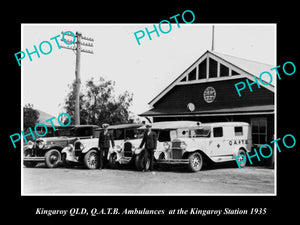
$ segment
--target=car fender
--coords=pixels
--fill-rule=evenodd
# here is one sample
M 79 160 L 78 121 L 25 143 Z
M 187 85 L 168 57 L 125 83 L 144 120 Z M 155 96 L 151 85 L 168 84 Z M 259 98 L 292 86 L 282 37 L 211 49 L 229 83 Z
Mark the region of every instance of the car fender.
M 163 159 L 168 159 L 169 158 L 167 154 L 167 150 L 156 150 L 154 153 L 154 158 L 156 159 L 160 159 L 161 157 L 159 156 L 163 155 Z
M 135 155 L 139 155 L 144 149 L 145 148 L 136 148 L 136 150 L 134 152 Z
M 234 157 L 238 156 L 238 152 L 241 148 L 242 149 L 246 152 L 250 152 L 248 151 L 247 150 L 244 146 L 236 146 L 238 147 L 234 148 L 233 153 L 233 157 Z
M 69 153 L 70 155 L 70 151 L 74 151 L 74 149 L 70 149 L 69 146 L 66 146 L 66 147 L 62 149 L 61 153 L 63 154 L 64 153 L 68 155 Z
M 75 150 L 73 145 L 71 144 L 69 144 L 69 145 L 62 149 L 61 154 L 66 154 L 66 160 L 71 161 L 75 161 L 75 162 L 77 161 L 77 157 L 75 155 Z
M 195 152 L 197 152 L 201 154 L 201 155 L 210 159 L 211 159 L 208 154 L 204 151 L 200 149 L 192 149 L 194 150 L 186 151 L 185 151 L 182 158 L 187 159 L 189 155 Z
M 97 147 L 94 147 L 90 148 L 84 148 L 81 153 L 84 154 L 85 154 L 91 150 L 97 150 L 98 152 L 99 148 Z

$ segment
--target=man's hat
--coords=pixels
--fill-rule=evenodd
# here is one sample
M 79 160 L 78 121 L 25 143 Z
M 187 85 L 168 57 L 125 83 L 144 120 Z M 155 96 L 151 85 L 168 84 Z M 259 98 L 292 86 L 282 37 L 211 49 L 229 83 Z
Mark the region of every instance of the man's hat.
M 108 123 L 104 123 L 103 125 L 102 123 L 102 128 L 106 128 L 110 125 Z

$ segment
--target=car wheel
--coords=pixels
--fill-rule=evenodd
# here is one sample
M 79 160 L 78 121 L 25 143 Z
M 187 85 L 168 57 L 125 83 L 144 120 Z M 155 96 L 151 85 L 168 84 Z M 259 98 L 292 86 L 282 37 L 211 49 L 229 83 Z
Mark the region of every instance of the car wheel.
M 203 165 L 203 158 L 201 154 L 197 152 L 190 154 L 188 158 L 189 160 L 189 168 L 192 172 L 196 172 L 200 171 Z
M 109 164 L 110 168 L 114 169 L 117 168 L 117 164 L 116 160 L 117 158 L 117 154 L 116 153 L 112 153 L 111 155 L 110 153 L 109 160 Z
M 61 154 L 58 150 L 54 149 L 53 149 L 46 152 L 45 157 L 45 162 L 47 167 L 50 168 L 54 168 L 58 167 L 61 161 Z
M 95 169 L 99 168 L 100 164 L 98 152 L 95 150 L 91 150 L 85 154 L 84 157 L 84 162 L 85 166 L 89 169 Z
M 239 167 L 242 168 L 246 166 L 247 160 L 246 154 L 245 150 L 241 149 L 239 150 L 237 155 L 240 157 L 237 158 L 238 162 L 240 162 L 245 159 L 245 161 L 239 164 Z M 240 155 L 244 155 L 243 156 L 239 156 Z M 238 165 L 237 163 L 236 165 Z
M 23 163 L 25 167 L 30 168 L 34 168 L 38 163 L 39 162 L 31 161 L 24 161 Z M 25 152 L 24 157 L 29 156 L 31 155 L 27 152 Z
M 150 160 L 148 156 L 147 159 L 145 159 L 145 153 L 144 151 L 146 150 L 143 150 L 140 154 L 136 155 L 135 160 L 135 165 L 137 169 L 138 170 L 140 171 L 144 169 L 147 170 L 150 168 Z M 146 164 L 146 168 L 144 168 L 144 160 L 148 160 L 147 161 Z

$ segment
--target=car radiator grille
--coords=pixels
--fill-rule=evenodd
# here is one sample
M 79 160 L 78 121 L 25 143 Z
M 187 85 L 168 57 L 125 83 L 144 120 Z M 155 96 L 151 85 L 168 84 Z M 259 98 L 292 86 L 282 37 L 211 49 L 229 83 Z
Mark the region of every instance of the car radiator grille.
M 127 157 L 131 157 L 132 155 L 132 144 L 130 142 L 126 142 L 125 144 L 124 142 L 124 156 Z
M 182 149 L 172 149 L 172 158 L 175 159 L 182 159 Z
M 80 146 L 81 144 L 82 143 L 79 142 L 75 143 L 74 147 L 75 149 L 80 150 Z

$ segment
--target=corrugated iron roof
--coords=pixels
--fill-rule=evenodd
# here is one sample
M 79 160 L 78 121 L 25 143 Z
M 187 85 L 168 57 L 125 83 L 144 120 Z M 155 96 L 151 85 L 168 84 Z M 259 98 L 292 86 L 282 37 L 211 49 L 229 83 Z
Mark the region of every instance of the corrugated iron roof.
M 274 69 L 272 72 L 270 69 L 276 66 L 259 62 L 242 58 L 229 55 L 220 53 L 213 51 L 211 53 L 234 65 L 247 72 L 255 76 L 259 79 L 260 74 L 265 71 L 269 72 L 272 74 L 273 78 L 271 83 L 274 87 L 276 76 Z M 265 75 L 264 75 L 260 78 L 267 83 L 270 81 L 269 76 Z

